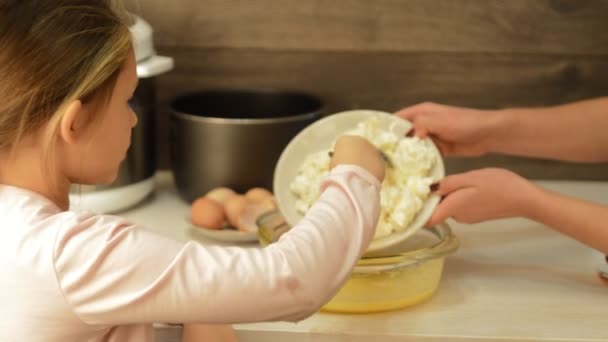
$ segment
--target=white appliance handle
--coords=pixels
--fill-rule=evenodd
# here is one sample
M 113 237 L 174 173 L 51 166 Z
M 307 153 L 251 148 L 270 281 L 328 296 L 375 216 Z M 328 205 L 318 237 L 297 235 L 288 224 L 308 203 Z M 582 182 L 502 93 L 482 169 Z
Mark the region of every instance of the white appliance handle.
M 174 62 L 173 58 L 164 56 L 152 56 L 142 61 L 138 62 L 137 67 L 137 74 L 138 78 L 147 78 L 157 76 L 172 70 L 174 66 Z

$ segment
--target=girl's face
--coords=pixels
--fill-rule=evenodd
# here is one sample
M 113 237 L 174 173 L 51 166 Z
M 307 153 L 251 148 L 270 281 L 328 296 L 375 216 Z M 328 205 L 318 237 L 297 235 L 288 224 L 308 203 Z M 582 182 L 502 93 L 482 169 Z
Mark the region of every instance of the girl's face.
M 130 106 L 129 101 L 132 97 L 137 86 L 138 80 L 136 72 L 136 64 L 133 49 L 130 54 L 118 77 L 109 102 L 99 115 L 101 119 L 93 121 L 90 128 L 90 136 L 84 142 L 81 171 L 76 173 L 77 183 L 86 184 L 109 184 L 116 179 L 121 162 L 125 159 L 127 151 L 130 145 L 132 128 L 136 126 L 138 120 L 136 115 Z

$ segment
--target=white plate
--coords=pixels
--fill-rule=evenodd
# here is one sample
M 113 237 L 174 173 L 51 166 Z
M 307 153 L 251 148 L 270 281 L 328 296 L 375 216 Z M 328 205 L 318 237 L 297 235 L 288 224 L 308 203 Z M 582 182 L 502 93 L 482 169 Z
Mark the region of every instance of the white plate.
M 217 230 L 204 228 L 200 228 L 189 223 L 187 230 L 191 237 L 199 237 L 211 239 L 219 241 L 228 242 L 257 242 L 258 240 L 257 232 L 245 232 L 232 229 L 223 229 Z
M 290 225 L 294 225 L 301 220 L 302 216 L 295 210 L 296 197 L 291 191 L 289 185 L 296 176 L 300 166 L 308 155 L 324 150 L 329 150 L 337 137 L 346 132 L 355 129 L 357 124 L 373 116 L 380 117 L 385 128 L 398 135 L 403 136 L 410 131 L 412 124 L 408 121 L 389 113 L 369 110 L 353 110 L 330 115 L 311 124 L 294 137 L 283 151 L 277 163 L 274 174 L 273 191 L 280 211 Z M 375 253 L 403 241 L 424 226 L 434 211 L 440 200 L 440 196 L 433 194 L 425 202 L 422 209 L 408 227 L 385 237 L 374 239 L 368 249 L 367 253 Z M 442 179 L 445 175 L 444 163 L 439 150 L 432 144 L 437 156 L 437 161 L 431 172 L 431 176 L 434 181 Z

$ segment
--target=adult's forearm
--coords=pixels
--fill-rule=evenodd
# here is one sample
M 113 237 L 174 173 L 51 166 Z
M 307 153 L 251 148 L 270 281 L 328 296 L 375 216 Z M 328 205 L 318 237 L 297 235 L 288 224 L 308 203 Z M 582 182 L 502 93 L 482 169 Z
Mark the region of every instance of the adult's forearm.
M 496 112 L 496 120 L 487 151 L 514 155 L 545 158 L 581 162 L 599 162 L 608 161 L 608 135 L 606 131 L 608 127 L 608 97 L 582 101 L 559 106 L 540 108 L 519 108 L 507 109 Z
M 537 192 L 527 200 L 524 216 L 544 224 L 587 245 L 604 253 L 608 254 L 608 227 L 605 222 L 608 222 L 608 207 L 577 199 L 568 197 L 545 189 L 538 188 Z

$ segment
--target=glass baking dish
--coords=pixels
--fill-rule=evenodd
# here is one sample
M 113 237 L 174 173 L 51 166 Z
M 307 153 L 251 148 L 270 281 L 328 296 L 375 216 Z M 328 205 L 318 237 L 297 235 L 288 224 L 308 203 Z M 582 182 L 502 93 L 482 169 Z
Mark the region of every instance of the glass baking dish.
M 447 224 L 441 224 L 429 229 L 422 229 L 403 242 L 380 254 L 366 256 L 358 261 L 349 278 L 339 291 L 321 310 L 329 312 L 352 313 L 370 313 L 401 309 L 420 303 L 430 298 L 438 290 L 443 270 L 445 257 L 454 253 L 458 248 L 459 242 Z M 259 240 L 262 246 L 275 242 L 289 227 L 278 211 L 271 211 L 260 216 L 257 221 Z

